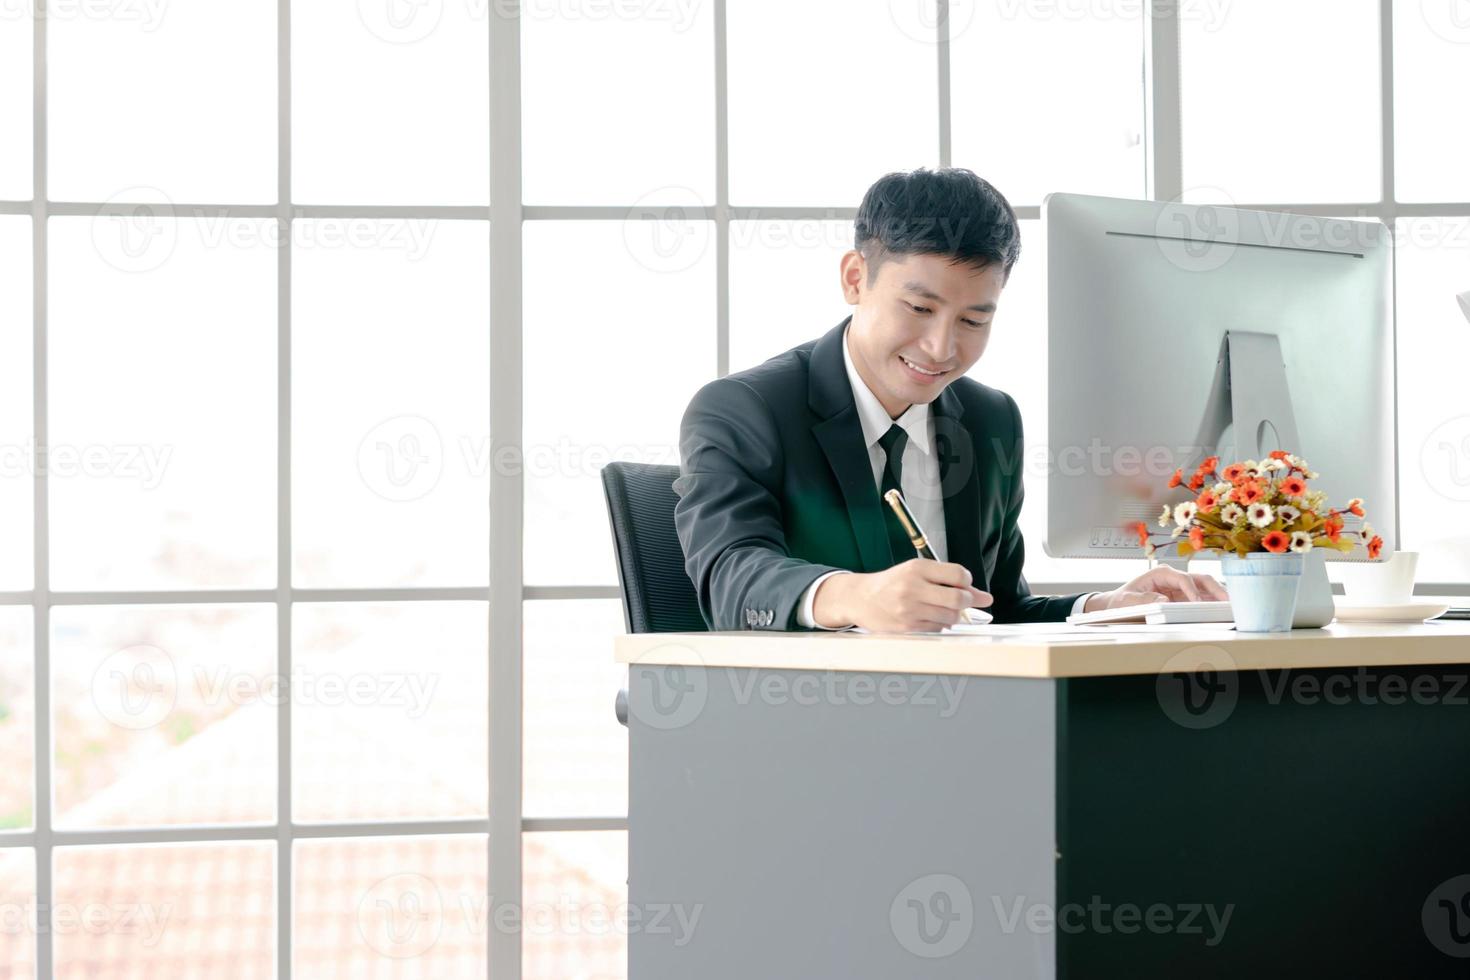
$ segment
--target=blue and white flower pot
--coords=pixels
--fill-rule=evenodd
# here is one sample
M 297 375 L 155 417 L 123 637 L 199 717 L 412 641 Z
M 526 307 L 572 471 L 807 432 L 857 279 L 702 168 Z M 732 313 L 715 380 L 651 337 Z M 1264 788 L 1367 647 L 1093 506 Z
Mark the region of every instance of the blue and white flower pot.
M 1228 553 L 1221 556 L 1222 571 L 1229 594 L 1236 632 L 1283 632 L 1291 630 L 1304 566 L 1304 556 L 1294 553 L 1278 554 L 1263 552 L 1249 554 L 1243 558 Z

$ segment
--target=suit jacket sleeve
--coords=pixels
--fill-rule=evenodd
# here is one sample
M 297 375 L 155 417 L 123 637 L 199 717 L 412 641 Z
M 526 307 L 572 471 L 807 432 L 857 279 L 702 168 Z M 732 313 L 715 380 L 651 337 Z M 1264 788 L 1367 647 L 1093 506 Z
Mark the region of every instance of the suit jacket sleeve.
M 1063 621 L 1070 614 L 1081 593 L 1065 596 L 1033 596 L 1024 577 L 1025 545 L 1019 526 L 1019 519 L 1024 497 L 1022 473 L 1023 447 L 1023 433 L 1021 417 L 1014 399 L 1004 395 L 1014 421 L 1015 444 L 1009 458 L 1016 461 L 1010 484 L 1001 532 L 999 551 L 994 572 L 989 583 L 994 602 L 990 610 L 995 622 L 1002 623 Z
M 681 474 L 673 487 L 680 497 L 675 509 L 675 523 L 704 618 L 713 630 L 759 629 L 790 630 L 799 628 L 796 615 L 804 590 L 821 575 L 840 569 L 793 558 L 788 552 L 783 523 L 783 449 L 773 415 L 762 397 L 743 381 L 727 378 L 708 383 L 694 397 L 684 415 L 680 436 Z

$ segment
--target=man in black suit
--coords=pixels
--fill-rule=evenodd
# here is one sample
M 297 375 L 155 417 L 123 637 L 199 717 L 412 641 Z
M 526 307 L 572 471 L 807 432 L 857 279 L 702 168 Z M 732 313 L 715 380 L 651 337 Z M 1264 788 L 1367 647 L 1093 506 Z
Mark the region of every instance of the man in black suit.
M 991 185 L 966 169 L 887 174 L 867 191 L 855 220 L 855 246 L 840 262 L 841 287 L 852 314 L 820 338 L 700 389 L 683 418 L 676 524 L 704 617 L 712 629 L 865 628 L 876 631 L 936 630 L 957 622 L 967 607 L 987 607 L 997 622 L 1060 621 L 1072 612 L 1167 599 L 1224 599 L 1215 579 L 1159 567 L 1110 592 L 1052 597 L 1031 595 L 1023 574 L 1024 545 L 1017 522 L 1022 504 L 1022 424 L 1013 398 L 965 376 L 985 350 L 1003 288 L 1021 249 L 1014 209 Z M 879 494 L 899 487 L 941 560 L 918 559 Z

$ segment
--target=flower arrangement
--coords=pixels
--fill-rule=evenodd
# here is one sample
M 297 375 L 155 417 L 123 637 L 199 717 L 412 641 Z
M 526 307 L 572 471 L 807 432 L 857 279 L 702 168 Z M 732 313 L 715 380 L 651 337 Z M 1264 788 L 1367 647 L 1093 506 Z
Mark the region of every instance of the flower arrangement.
M 1383 542 L 1366 520 L 1358 533 L 1344 533 L 1344 513 L 1365 517 L 1361 498 L 1352 498 L 1344 509 L 1328 509 L 1325 492 L 1309 488 L 1308 481 L 1319 477 L 1302 458 L 1277 449 L 1264 461 L 1247 460 L 1231 464 L 1216 473 L 1221 458 L 1210 455 L 1187 481 L 1177 469 L 1168 482 L 1168 488 L 1185 487 L 1198 496 L 1172 507 L 1165 503 L 1158 522 L 1162 528 L 1174 524 L 1169 540 L 1155 545 L 1147 525 L 1141 521 L 1134 526 L 1146 555 L 1153 557 L 1157 547 L 1176 546 L 1180 558 L 1204 551 L 1232 552 L 1242 558 L 1253 552 L 1305 553 L 1318 546 L 1349 552 L 1361 541 L 1373 561 L 1380 557 Z

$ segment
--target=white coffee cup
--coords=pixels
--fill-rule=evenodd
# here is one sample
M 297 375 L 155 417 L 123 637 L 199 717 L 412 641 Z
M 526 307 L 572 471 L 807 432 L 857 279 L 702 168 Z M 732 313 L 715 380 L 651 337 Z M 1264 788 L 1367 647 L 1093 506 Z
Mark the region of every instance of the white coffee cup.
M 1395 551 L 1381 561 L 1362 563 L 1340 563 L 1346 600 L 1352 604 L 1382 606 L 1412 603 L 1418 552 Z

